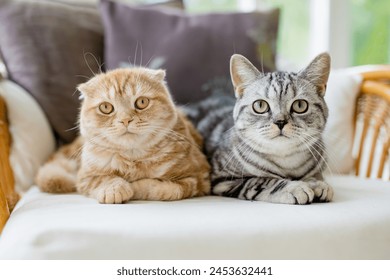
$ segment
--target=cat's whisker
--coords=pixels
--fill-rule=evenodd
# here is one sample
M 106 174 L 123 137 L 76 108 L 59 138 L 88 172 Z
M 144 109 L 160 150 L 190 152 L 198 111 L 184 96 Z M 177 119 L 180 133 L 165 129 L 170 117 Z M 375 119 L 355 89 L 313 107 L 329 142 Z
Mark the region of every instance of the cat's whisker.
M 311 147 L 306 141 L 307 140 L 303 137 L 299 137 L 297 138 L 301 141 L 302 145 L 303 143 L 307 149 L 312 155 L 314 160 L 318 163 L 319 163 L 319 159 L 317 159 L 317 158 L 313 152 L 312 148 Z M 318 154 L 318 151 L 315 152 Z
M 133 65 L 136 67 L 137 66 L 136 62 L 137 64 L 137 54 L 139 41 L 137 39 L 136 45 L 134 57 L 134 60 Z
M 197 148 L 199 148 L 198 145 L 197 145 L 184 136 L 176 132 L 171 129 L 163 128 L 165 127 L 149 125 L 148 128 L 152 128 L 153 130 L 157 132 L 162 132 L 166 134 L 164 135 L 168 135 L 172 137 L 175 137 L 176 140 L 180 140 L 181 141 L 186 142 L 191 145 Z
M 222 169 L 223 170 L 225 170 L 227 166 L 228 166 L 230 162 L 234 157 L 234 149 L 231 149 L 230 152 L 229 151 L 227 158 L 228 156 L 228 159 Z M 244 142 L 240 142 L 236 148 L 238 149 L 246 144 Z
M 247 145 L 247 146 L 244 150 L 243 152 L 242 150 L 243 157 L 245 160 L 246 161 L 250 159 L 251 158 L 251 154 L 253 154 L 254 149 L 255 148 L 249 145 Z M 244 176 L 244 164 L 241 164 L 241 178 L 245 177 Z
M 315 147 L 315 143 L 314 145 L 309 145 L 306 141 L 308 140 L 304 137 L 300 136 L 302 138 L 298 138 L 302 140 L 302 144 L 303 142 L 309 150 L 312 151 L 312 150 L 316 152 L 322 160 L 331 174 L 333 175 L 333 171 L 330 167 L 327 161 L 323 155 L 323 152 L 324 154 L 325 150 L 320 149 L 320 151 Z M 303 133 L 301 133 L 305 136 L 309 136 L 311 135 L 306 135 Z M 316 159 L 316 158 L 312 152 L 313 157 Z
M 96 57 L 90 52 L 86 52 L 85 54 L 84 52 L 84 60 L 87 66 L 93 75 L 94 76 L 95 76 L 98 74 L 94 72 L 89 64 L 87 60 L 87 56 L 89 55 L 93 58 L 97 65 L 100 70 L 99 73 L 101 73 L 101 66 Z
M 90 79 L 90 77 L 83 75 L 75 75 L 75 77 L 81 77 L 86 79 L 86 80 Z
M 131 69 L 133 66 L 133 65 L 131 61 L 131 58 L 130 54 L 127 58 L 128 63 L 129 63 Z
M 140 42 L 141 48 L 141 54 L 139 67 L 143 67 L 142 60 L 143 62 L 143 49 L 142 42 Z
M 154 57 L 154 55 L 152 55 L 147 62 L 144 67 L 147 67 L 145 68 L 149 67 L 149 63 L 151 63 L 151 62 Z
M 263 52 L 261 52 L 261 73 L 264 75 L 263 61 Z
M 75 130 L 78 130 L 79 129 L 79 125 L 77 125 L 73 127 L 65 130 L 67 132 Z
M 313 141 L 318 139 L 315 138 L 315 137 L 305 132 L 301 131 L 300 133 L 310 139 L 315 143 L 312 145 L 314 149 L 316 148 L 320 149 L 322 153 L 326 155 L 326 159 L 325 162 L 327 166 L 327 168 L 332 175 L 335 171 L 338 175 L 338 172 L 334 170 L 332 170 L 328 164 L 328 161 L 330 161 L 334 164 L 336 163 L 333 158 L 334 157 L 336 157 L 336 155 L 331 155 L 323 142 Z

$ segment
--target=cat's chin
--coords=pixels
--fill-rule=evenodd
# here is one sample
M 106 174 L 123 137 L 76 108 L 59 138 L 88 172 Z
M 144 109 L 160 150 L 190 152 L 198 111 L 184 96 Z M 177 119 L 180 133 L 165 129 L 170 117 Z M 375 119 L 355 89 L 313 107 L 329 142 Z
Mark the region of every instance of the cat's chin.
M 292 145 L 296 143 L 296 140 L 290 137 L 282 135 L 278 135 L 280 136 L 276 136 L 269 138 L 265 141 L 263 141 L 267 143 L 267 145 L 283 145 L 287 146 Z
M 270 137 L 270 140 L 284 141 L 285 139 L 286 141 L 292 138 L 288 136 L 283 134 L 280 134 L 272 137 Z
M 138 133 L 130 131 L 124 131 L 123 133 L 118 136 L 121 137 L 134 137 L 138 136 Z
M 282 156 L 285 154 L 291 153 L 289 152 L 293 149 L 294 149 L 300 144 L 298 139 L 297 138 L 280 135 L 281 136 L 265 137 L 256 139 L 252 139 L 253 143 L 257 143 L 257 150 L 262 153 Z

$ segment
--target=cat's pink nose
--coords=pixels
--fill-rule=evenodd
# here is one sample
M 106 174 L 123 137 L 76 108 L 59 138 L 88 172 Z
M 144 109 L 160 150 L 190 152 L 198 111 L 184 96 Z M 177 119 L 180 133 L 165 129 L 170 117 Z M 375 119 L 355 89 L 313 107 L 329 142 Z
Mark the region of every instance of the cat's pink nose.
M 123 123 L 126 127 L 130 124 L 129 123 L 133 121 L 133 119 L 131 118 L 126 118 L 124 119 L 123 119 L 119 122 Z

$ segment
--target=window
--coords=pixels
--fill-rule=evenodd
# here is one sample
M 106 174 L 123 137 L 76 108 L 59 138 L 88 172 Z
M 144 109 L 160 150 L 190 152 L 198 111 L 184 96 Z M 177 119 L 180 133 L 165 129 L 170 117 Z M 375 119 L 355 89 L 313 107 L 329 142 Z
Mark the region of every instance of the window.
M 351 20 L 352 24 L 351 32 L 352 30 L 352 56 L 350 57 L 352 65 L 371 64 L 390 64 L 390 0 L 349 0 L 349 4 L 352 16 Z
M 320 52 L 327 51 L 331 52 L 334 68 L 366 64 L 390 64 L 390 0 L 301 0 L 297 1 L 279 0 L 185 0 L 186 8 L 191 12 L 205 12 L 244 11 L 274 7 L 279 7 L 281 11 L 281 17 L 278 41 L 278 55 L 283 63 L 283 68 L 300 68 L 314 56 Z M 295 66 L 287 66 L 290 64 Z
M 186 8 L 189 12 L 197 13 L 206 12 L 218 12 L 235 11 L 239 10 L 238 0 L 184 0 Z

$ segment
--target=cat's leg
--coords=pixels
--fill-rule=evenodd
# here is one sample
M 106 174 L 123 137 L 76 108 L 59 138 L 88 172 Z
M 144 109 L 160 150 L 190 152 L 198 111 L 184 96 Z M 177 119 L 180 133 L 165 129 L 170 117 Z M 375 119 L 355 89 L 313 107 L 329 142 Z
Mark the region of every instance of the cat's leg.
M 305 180 L 313 190 L 314 192 L 315 198 L 314 196 L 314 201 L 319 202 L 328 202 L 332 200 L 334 193 L 333 188 L 326 182 L 325 181 L 314 178 L 310 178 L 310 179 Z
M 102 176 L 94 176 L 84 177 L 80 178 L 77 184 L 77 188 L 79 192 L 90 197 L 97 199 L 99 203 L 108 204 L 119 204 L 128 201 L 132 198 L 133 194 L 132 188 L 128 182 L 122 178 L 117 176 L 111 175 L 106 175 Z
M 165 201 L 178 200 L 191 197 L 197 196 L 203 194 L 198 191 L 198 180 L 193 177 L 189 177 L 175 181 L 162 180 L 154 179 L 143 179 L 136 181 L 132 182 L 131 185 L 134 195 L 132 199 L 139 200 L 152 200 L 156 201 L 161 200 Z
M 68 193 L 76 191 L 76 177 L 80 163 L 80 151 L 82 147 L 83 139 L 79 136 L 76 140 L 69 144 L 62 146 L 39 170 L 35 179 L 37 184 L 42 191 L 52 193 Z
M 36 177 L 36 182 L 40 189 L 42 191 L 50 193 L 70 193 L 76 191 L 76 187 L 77 161 L 71 160 L 57 156 L 55 159 L 46 163 L 40 168 Z
M 231 197 L 236 197 L 241 199 L 250 200 L 264 201 L 276 203 L 293 204 L 310 204 L 313 200 L 315 195 L 313 190 L 310 186 L 310 182 L 298 181 L 293 181 L 285 179 L 269 178 L 245 177 L 244 178 L 222 179 L 224 180 L 219 179 L 213 180 L 212 193 L 219 195 Z

